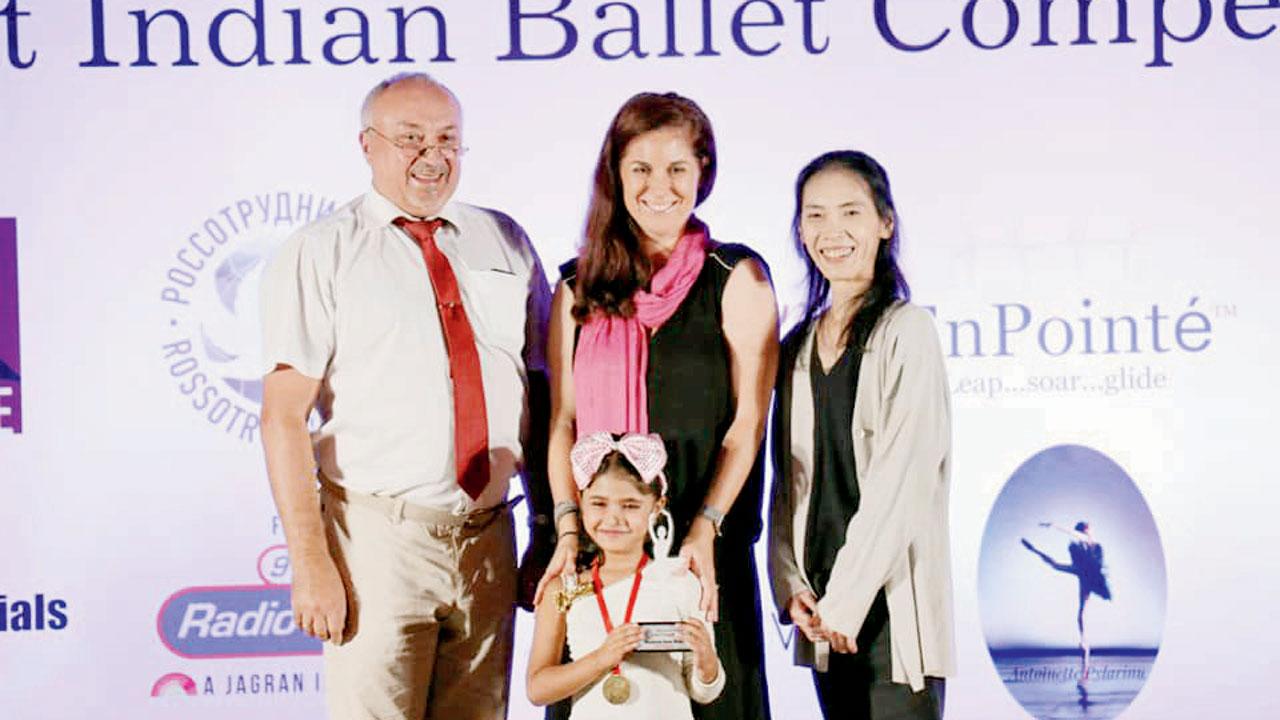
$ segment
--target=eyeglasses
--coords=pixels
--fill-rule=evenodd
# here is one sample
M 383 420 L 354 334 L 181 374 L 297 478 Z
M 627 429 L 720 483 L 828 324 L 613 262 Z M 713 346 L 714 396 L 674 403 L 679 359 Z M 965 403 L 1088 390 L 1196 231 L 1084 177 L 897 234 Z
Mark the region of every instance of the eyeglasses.
M 422 133 L 410 132 L 404 133 L 392 138 L 381 132 L 372 126 L 367 126 L 365 130 L 372 133 L 388 142 L 399 150 L 401 154 L 407 157 L 416 157 L 436 151 L 447 157 L 454 157 L 459 156 L 466 152 L 468 148 L 455 141 L 447 141 L 443 143 L 435 144 L 427 143 Z

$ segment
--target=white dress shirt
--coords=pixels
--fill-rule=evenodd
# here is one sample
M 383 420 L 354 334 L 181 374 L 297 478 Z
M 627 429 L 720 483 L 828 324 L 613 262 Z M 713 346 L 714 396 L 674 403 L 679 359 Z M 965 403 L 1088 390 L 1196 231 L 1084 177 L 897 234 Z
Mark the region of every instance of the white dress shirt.
M 475 502 L 458 485 L 455 473 L 452 388 L 448 357 L 430 280 L 419 245 L 392 221 L 407 214 L 373 190 L 293 234 L 277 251 L 264 271 L 261 298 L 264 374 L 283 364 L 321 382 L 317 407 L 322 423 L 311 435 L 318 465 L 324 477 L 352 491 L 399 498 L 406 502 L 456 513 L 494 506 L 506 499 L 510 480 L 523 458 L 522 436 L 527 424 L 527 371 L 545 369 L 543 344 L 550 293 L 541 264 L 524 231 L 509 216 L 452 201 L 437 216 L 446 222 L 434 235 L 456 276 L 466 313 L 474 331 L 484 387 L 492 479 Z

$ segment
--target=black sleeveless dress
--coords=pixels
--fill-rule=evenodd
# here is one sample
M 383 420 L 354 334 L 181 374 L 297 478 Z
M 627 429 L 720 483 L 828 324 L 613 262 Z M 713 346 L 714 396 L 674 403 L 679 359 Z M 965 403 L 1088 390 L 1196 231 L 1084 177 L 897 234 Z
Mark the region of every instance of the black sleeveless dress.
M 650 430 L 662 436 L 668 455 L 669 507 L 676 524 L 673 549 L 679 547 L 702 505 L 714 477 L 721 444 L 735 413 L 728 345 L 722 330 L 721 302 L 731 270 L 743 259 L 752 259 L 767 269 L 763 260 L 749 248 L 735 244 L 715 244 L 710 248 L 702 269 L 684 301 L 650 339 L 647 389 Z M 763 443 L 747 480 L 722 525 L 723 537 L 717 538 L 714 551 L 719 595 L 719 621 L 714 625 L 716 648 L 726 673 L 726 685 L 720 697 L 708 706 L 693 704 L 694 717 L 700 720 L 748 720 L 770 718 L 763 652 L 763 626 L 754 545 L 762 530 Z M 576 260 L 561 266 L 561 276 L 572 289 L 576 274 Z

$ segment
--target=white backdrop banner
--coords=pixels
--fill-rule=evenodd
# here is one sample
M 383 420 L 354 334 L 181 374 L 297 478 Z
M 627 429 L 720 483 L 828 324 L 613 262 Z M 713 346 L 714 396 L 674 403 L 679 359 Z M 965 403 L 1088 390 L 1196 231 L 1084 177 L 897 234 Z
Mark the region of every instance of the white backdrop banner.
M 1273 624 L 1280 500 L 1264 450 L 1275 441 L 1280 345 L 1276 194 L 1280 0 L 438 0 L 431 2 L 232 0 L 0 0 L 0 718 L 318 718 L 323 711 L 320 648 L 291 624 L 288 555 L 267 486 L 259 435 L 257 284 L 264 260 L 287 234 L 366 190 L 370 175 L 357 146 L 358 106 L 371 85 L 396 71 L 427 70 L 449 85 L 464 105 L 467 154 L 458 198 L 507 211 L 524 225 L 549 269 L 575 254 L 595 157 L 612 114 L 634 92 L 674 90 L 697 100 L 714 122 L 720 156 L 718 186 L 700 211 L 721 240 L 749 243 L 769 261 L 785 320 L 796 319 L 803 271 L 789 236 L 794 176 L 811 157 L 836 147 L 866 150 L 888 167 L 902 220 L 904 268 L 916 301 L 934 311 L 955 395 L 952 536 L 960 673 L 948 683 L 948 718 L 1272 717 L 1280 704 L 1266 689 L 1280 640 Z M 808 671 L 790 666 L 789 636 L 765 599 L 768 686 L 776 719 L 819 717 Z M 531 617 L 520 614 L 510 717 L 541 718 L 522 695 Z M 1085 595 L 1096 669 L 1081 689 L 1076 622 Z M 1045 522 L 1069 530 L 1084 521 L 1104 553 L 1088 558 Z

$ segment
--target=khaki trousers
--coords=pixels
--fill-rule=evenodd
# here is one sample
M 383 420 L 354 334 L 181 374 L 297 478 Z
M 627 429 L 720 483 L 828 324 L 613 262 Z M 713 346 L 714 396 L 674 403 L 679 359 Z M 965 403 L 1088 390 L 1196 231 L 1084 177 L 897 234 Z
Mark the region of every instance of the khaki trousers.
M 325 695 L 331 720 L 490 720 L 506 718 L 516 593 L 515 540 L 509 507 L 459 517 L 385 498 L 353 493 L 326 484 L 321 495 L 330 548 L 349 590 L 346 643 L 324 645 Z

